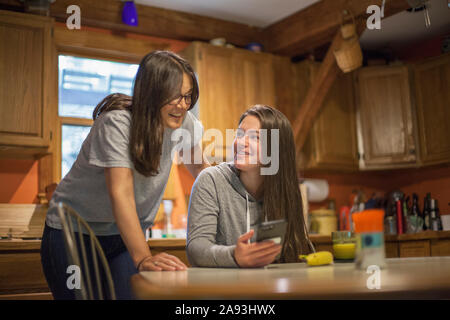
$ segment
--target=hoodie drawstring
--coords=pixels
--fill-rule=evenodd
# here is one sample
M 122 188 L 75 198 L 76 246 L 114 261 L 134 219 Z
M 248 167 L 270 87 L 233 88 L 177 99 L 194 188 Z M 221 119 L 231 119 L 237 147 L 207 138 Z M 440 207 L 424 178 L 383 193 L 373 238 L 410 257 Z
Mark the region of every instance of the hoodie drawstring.
M 248 195 L 246 192 L 246 226 L 247 234 L 250 230 L 250 217 L 249 208 Z M 250 243 L 250 239 L 249 238 L 248 243 Z

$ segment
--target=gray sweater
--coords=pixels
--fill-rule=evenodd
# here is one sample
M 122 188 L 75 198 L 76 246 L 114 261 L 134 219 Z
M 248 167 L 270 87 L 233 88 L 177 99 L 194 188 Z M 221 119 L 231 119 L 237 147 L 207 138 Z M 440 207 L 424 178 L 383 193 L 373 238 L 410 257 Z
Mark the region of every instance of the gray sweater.
M 239 178 L 239 172 L 232 163 L 222 163 L 216 166 L 203 170 L 194 183 L 191 194 L 189 206 L 187 244 L 187 254 L 190 265 L 200 267 L 238 267 L 234 257 L 234 249 L 238 238 L 261 222 L 262 218 L 262 203 L 255 200 L 246 190 Z

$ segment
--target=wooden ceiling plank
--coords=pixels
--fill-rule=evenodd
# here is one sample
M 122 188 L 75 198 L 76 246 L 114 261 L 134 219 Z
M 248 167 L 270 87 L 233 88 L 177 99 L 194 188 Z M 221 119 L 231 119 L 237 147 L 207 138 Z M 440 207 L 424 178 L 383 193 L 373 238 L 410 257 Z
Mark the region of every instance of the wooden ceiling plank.
M 124 24 L 121 20 L 121 15 L 123 2 L 116 0 L 104 0 L 100 1 L 84 0 L 77 0 L 76 3 L 80 8 L 81 12 L 81 27 L 86 26 L 105 28 L 112 30 L 130 32 L 166 38 L 189 41 L 196 40 L 202 40 L 207 41 L 214 38 L 221 37 L 225 37 L 227 41 L 239 46 L 243 46 L 254 41 L 258 41 L 261 36 L 261 29 L 243 24 L 177 11 L 136 4 L 139 25 L 135 27 Z M 66 9 L 69 5 L 73 4 L 73 0 L 59 0 L 50 5 L 50 14 L 56 21 L 65 22 L 69 14 L 66 13 Z

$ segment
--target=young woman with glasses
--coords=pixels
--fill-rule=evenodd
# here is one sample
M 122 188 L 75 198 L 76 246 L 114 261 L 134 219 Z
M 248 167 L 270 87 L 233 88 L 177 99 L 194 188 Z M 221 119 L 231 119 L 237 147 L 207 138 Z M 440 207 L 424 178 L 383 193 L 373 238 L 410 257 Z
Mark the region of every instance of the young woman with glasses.
M 111 269 L 117 298 L 133 298 L 129 284 L 131 275 L 140 271 L 185 270 L 186 266 L 176 257 L 165 253 L 152 255 L 145 238 L 145 230 L 151 226 L 160 205 L 172 163 L 172 150 L 177 143 L 171 139 L 172 132 L 180 127 L 187 130 L 194 139 L 183 141 L 183 149 L 193 152 L 199 148 L 202 129 L 201 124 L 190 111 L 198 100 L 199 90 L 194 71 L 187 61 L 175 54 L 167 51 L 155 51 L 142 58 L 135 80 L 132 97 L 121 94 L 111 94 L 99 103 L 93 113 L 94 123 L 71 169 L 58 185 L 49 204 L 41 250 L 43 270 L 55 299 L 74 299 L 74 292 L 67 287 L 67 261 L 60 221 L 57 211 L 57 204 L 61 201 L 74 209 L 87 221 L 101 243 Z M 201 170 L 209 165 L 205 160 L 198 164 L 185 164 L 195 178 Z

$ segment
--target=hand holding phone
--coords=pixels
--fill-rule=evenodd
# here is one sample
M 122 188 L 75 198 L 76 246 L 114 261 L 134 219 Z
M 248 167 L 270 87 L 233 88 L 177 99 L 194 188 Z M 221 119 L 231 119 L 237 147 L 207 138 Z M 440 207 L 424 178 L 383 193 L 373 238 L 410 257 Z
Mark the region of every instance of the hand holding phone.
M 236 247 L 234 253 L 234 257 L 238 265 L 243 268 L 263 267 L 273 262 L 275 258 L 279 255 L 282 247 L 280 244 L 276 244 L 270 241 L 266 241 L 249 243 L 247 242 L 254 236 L 254 230 L 250 230 L 250 231 L 240 236 L 237 241 Z
M 255 231 L 256 237 L 251 241 L 254 242 L 254 241 L 258 242 L 271 240 L 277 244 L 283 244 L 284 238 L 286 232 L 287 226 L 287 220 L 273 220 L 275 221 L 264 222 L 258 225 Z

